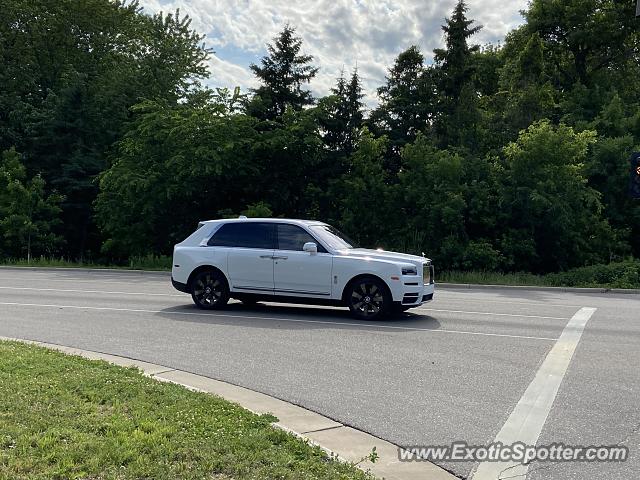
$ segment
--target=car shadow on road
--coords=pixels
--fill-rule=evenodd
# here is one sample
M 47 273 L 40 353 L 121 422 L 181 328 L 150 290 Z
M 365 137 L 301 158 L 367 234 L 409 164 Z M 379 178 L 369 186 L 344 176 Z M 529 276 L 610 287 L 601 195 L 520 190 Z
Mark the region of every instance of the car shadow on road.
M 238 324 L 257 328 L 318 329 L 333 328 L 387 330 L 393 331 L 436 330 L 441 328 L 440 322 L 432 316 L 407 312 L 400 314 L 394 314 L 383 320 L 377 321 L 366 321 L 353 318 L 347 309 L 258 303 L 254 305 L 247 305 L 240 303 L 230 303 L 224 310 L 210 311 L 201 310 L 192 305 L 169 307 L 162 310 L 157 314 L 176 321 L 205 324 L 229 325 Z

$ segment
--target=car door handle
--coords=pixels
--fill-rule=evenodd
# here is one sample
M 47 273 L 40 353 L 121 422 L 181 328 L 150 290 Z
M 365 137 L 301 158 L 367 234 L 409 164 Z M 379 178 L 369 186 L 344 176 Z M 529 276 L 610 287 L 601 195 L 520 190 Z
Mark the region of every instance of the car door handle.
M 271 259 L 275 258 L 271 255 L 260 255 L 260 258 Z
M 285 260 L 289 258 L 286 256 L 273 256 L 272 258 L 275 260 Z

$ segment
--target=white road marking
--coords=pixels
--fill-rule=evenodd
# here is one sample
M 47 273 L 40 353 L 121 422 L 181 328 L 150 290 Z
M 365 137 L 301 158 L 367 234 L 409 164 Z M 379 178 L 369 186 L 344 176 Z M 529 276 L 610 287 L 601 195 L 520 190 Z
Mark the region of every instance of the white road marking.
M 161 293 L 139 292 L 104 291 L 102 290 L 90 290 L 68 289 L 41 288 L 23 287 L 14 287 L 0 286 L 0 289 L 9 290 L 17 290 L 40 291 L 65 292 L 74 293 L 87 293 L 104 294 L 127 295 L 154 296 L 184 297 L 184 294 L 169 294 Z
M 565 320 L 569 320 L 568 318 L 564 317 L 542 316 L 534 315 L 519 314 L 501 313 L 485 312 L 467 311 L 455 310 L 437 309 L 421 307 L 418 307 L 413 310 L 424 311 L 442 312 L 449 313 L 457 313 L 479 315 L 503 316 L 512 317 L 534 318 L 543 319 Z
M 183 297 L 185 294 L 172 294 L 158 293 L 136 292 L 108 291 L 96 290 L 66 289 L 44 288 L 18 287 L 0 286 L 0 289 L 7 290 L 42 291 L 77 293 L 105 294 L 112 295 L 151 296 Z M 448 313 L 457 313 L 482 315 L 501 316 L 561 320 L 569 320 L 565 317 L 542 316 L 534 315 L 504 313 L 482 312 L 440 309 L 435 309 L 427 307 L 417 307 L 412 311 L 430 311 Z
M 535 445 L 543 428 L 556 396 L 587 323 L 597 308 L 583 307 L 569 321 L 537 372 L 535 377 L 526 390 L 493 442 L 511 445 L 516 442 L 521 442 L 527 445 Z M 525 478 L 528 470 L 528 465 L 510 462 L 482 462 L 471 478 L 475 480 L 498 480 L 504 472 L 504 478 Z
M 75 305 L 41 304 L 9 302 L 0 302 L 0 305 L 51 308 L 65 309 L 64 308 L 85 310 L 112 311 L 140 313 L 150 313 L 168 315 L 185 315 L 247 319 L 270 320 L 298 323 L 322 324 L 336 326 L 374 327 L 380 329 L 385 329 L 411 331 L 422 331 L 426 332 L 459 334 L 485 336 L 526 339 L 550 341 L 555 341 L 556 338 L 531 336 L 503 334 L 480 332 L 440 329 L 432 329 L 365 323 L 341 322 L 297 319 L 278 317 L 237 315 L 197 312 L 169 311 L 157 310 L 108 307 L 81 306 Z
M 496 303 L 514 305 L 522 305 L 542 307 L 553 307 L 580 308 L 584 305 L 564 304 L 552 304 L 545 301 L 536 301 L 520 302 L 505 300 L 494 300 L 482 298 L 481 301 L 484 303 Z M 469 293 L 454 293 L 440 289 L 436 291 L 436 297 L 434 298 L 434 302 L 442 298 L 447 298 L 447 300 L 458 300 L 462 302 L 469 303 L 471 297 Z

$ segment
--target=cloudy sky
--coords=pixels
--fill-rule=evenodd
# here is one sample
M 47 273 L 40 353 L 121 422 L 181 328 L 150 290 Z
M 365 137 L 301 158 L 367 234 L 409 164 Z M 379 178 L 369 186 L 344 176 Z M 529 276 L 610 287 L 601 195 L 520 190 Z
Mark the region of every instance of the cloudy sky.
M 303 39 L 304 52 L 314 56 L 314 63 L 321 69 L 309 87 L 317 96 L 326 95 L 343 67 L 348 75 L 356 65 L 363 81 L 367 104 L 372 105 L 376 103 L 375 89 L 383 83 L 388 68 L 399 53 L 413 44 L 418 45 L 429 62 L 432 58 L 432 50 L 443 45 L 443 33 L 440 27 L 455 5 L 456 0 L 230 0 L 142 0 L 141 3 L 148 12 L 179 10 L 192 18 L 192 25 L 198 32 L 206 34 L 206 42 L 215 52 L 210 61 L 211 85 L 233 87 L 237 85 L 244 89 L 255 87 L 256 82 L 248 67 L 252 63 L 257 63 L 265 53 L 265 45 L 289 22 Z M 508 31 L 522 22 L 520 11 L 526 7 L 527 0 L 468 0 L 469 16 L 484 27 L 473 39 L 480 44 L 500 42 Z

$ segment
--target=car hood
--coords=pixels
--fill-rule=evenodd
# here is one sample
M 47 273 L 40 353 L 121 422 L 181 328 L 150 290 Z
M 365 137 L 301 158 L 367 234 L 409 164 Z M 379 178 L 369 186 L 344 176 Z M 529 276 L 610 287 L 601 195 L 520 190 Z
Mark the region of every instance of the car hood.
M 341 250 L 339 253 L 346 256 L 367 258 L 378 260 L 382 260 L 400 263 L 408 263 L 420 266 L 424 263 L 430 261 L 430 259 L 424 257 L 396 252 L 380 250 L 359 248 L 355 249 Z

